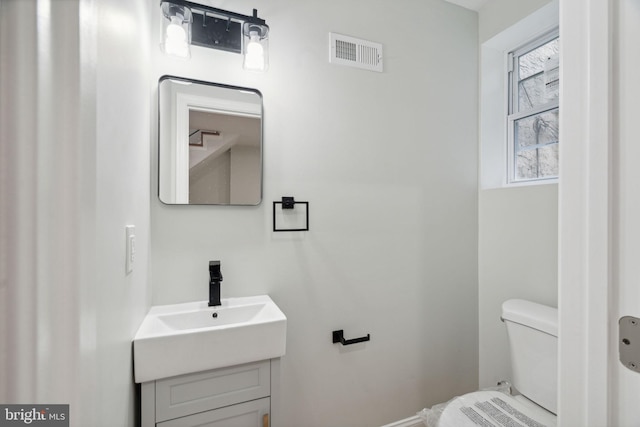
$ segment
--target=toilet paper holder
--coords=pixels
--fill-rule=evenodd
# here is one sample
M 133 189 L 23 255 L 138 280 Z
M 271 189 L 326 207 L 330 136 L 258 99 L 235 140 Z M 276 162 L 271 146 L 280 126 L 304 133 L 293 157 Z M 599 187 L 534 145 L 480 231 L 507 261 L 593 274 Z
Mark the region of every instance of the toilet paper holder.
M 336 330 L 332 332 L 332 343 L 340 343 L 343 345 L 349 345 L 358 343 L 363 342 L 370 341 L 370 334 L 365 335 L 367 336 L 351 339 L 344 339 L 344 330 Z

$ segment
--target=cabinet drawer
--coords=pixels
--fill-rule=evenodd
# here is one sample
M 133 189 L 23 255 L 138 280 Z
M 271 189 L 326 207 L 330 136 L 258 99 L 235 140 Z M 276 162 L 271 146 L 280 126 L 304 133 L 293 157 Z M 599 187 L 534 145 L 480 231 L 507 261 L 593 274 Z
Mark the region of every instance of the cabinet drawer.
M 156 422 L 164 421 L 193 414 L 265 397 L 270 396 L 270 360 L 242 365 L 164 379 L 156 381 Z
M 192 427 L 196 426 L 201 427 L 269 427 L 270 397 L 260 399 L 205 412 L 168 421 L 157 424 L 157 427 Z

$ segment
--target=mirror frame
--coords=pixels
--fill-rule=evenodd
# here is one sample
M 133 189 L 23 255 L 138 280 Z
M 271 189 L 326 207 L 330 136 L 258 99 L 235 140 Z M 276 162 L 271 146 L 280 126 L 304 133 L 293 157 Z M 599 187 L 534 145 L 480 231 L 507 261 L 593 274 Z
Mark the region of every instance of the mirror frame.
M 264 182 L 264 167 L 263 163 L 264 153 L 264 113 L 262 93 L 257 89 L 204 81 L 169 75 L 163 75 L 158 82 L 158 174 L 158 198 L 164 205 L 199 206 L 257 206 L 262 203 Z M 257 203 L 206 203 L 172 202 L 168 202 L 162 199 L 163 180 L 162 174 L 166 167 L 162 168 L 163 158 L 162 153 L 167 151 L 167 143 L 171 149 L 177 146 L 182 148 L 176 151 L 175 160 L 169 160 L 169 168 L 174 170 L 177 166 L 171 163 L 183 163 L 188 164 L 189 152 L 188 136 L 190 107 L 194 109 L 216 109 L 222 111 L 235 111 L 228 109 L 230 102 L 233 106 L 234 101 L 223 101 L 213 97 L 193 95 L 184 95 L 178 103 L 172 101 L 168 108 L 163 106 L 163 102 L 161 84 L 166 80 L 187 84 L 195 84 L 245 92 L 257 95 L 260 101 L 256 106 L 259 110 L 251 111 L 246 107 L 247 103 L 236 102 L 238 109 L 236 116 L 247 115 L 259 115 L 260 119 L 259 197 Z M 177 184 L 169 184 L 174 188 L 168 192 L 175 200 L 176 186 L 188 186 L 188 173 L 186 178 L 176 177 Z M 183 145 L 178 140 L 178 131 L 182 128 L 186 129 Z

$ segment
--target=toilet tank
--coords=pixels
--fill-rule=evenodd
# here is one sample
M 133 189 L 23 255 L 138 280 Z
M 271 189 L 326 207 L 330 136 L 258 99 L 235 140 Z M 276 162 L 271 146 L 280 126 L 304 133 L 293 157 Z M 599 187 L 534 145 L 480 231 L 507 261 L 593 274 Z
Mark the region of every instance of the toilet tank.
M 512 371 L 512 384 L 518 392 L 553 413 L 557 413 L 557 404 L 558 316 L 557 309 L 525 300 L 513 299 L 504 302 L 502 306 L 502 319 L 506 325 L 509 342 Z

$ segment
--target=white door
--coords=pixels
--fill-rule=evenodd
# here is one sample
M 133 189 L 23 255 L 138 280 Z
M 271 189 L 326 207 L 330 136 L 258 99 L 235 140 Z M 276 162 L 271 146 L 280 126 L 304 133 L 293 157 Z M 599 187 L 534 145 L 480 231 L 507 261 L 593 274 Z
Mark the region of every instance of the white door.
M 613 277 L 612 310 L 610 321 L 616 328 L 618 319 L 624 316 L 640 317 L 640 126 L 640 79 L 640 14 L 640 0 L 620 0 L 613 3 L 613 28 L 612 83 L 613 100 L 612 104 L 613 130 L 613 174 L 614 178 L 613 219 L 612 235 L 614 240 L 612 263 Z M 613 358 L 611 365 L 613 381 L 612 388 L 611 426 L 640 426 L 640 372 L 629 369 Z M 611 341 L 611 354 L 618 355 L 618 341 L 622 338 L 616 333 Z
M 640 317 L 640 104 L 640 0 L 561 0 L 560 13 L 561 49 L 561 145 L 560 216 L 560 281 L 559 426 L 615 427 L 640 426 L 640 374 L 622 365 L 618 353 L 618 320 L 623 316 Z

